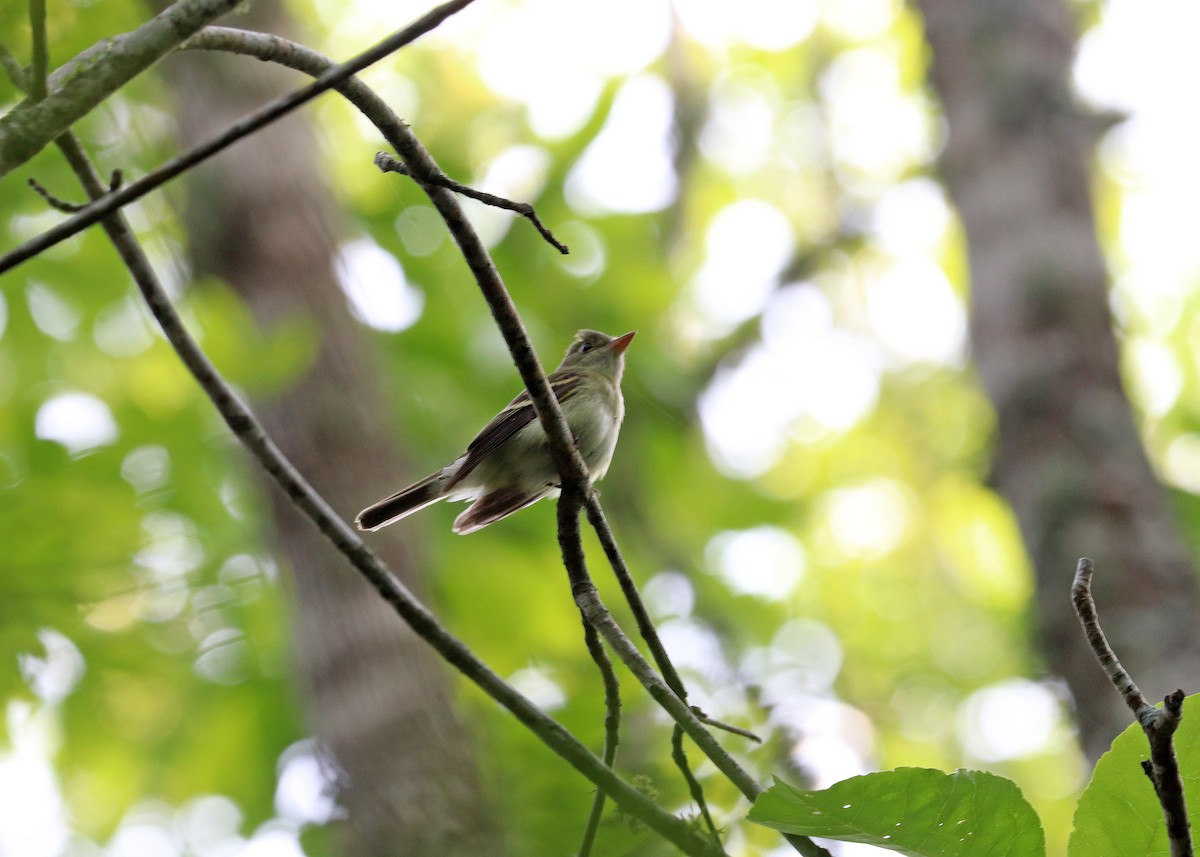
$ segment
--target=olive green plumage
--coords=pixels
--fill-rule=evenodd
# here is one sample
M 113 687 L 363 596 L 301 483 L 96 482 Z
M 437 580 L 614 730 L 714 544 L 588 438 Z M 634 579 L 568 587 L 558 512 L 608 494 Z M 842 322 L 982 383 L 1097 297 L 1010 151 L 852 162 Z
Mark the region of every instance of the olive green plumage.
M 374 531 L 439 500 L 475 500 L 456 520 L 453 529 L 458 534 L 468 534 L 497 521 L 541 499 L 559 495 L 559 476 L 550 454 L 547 439 L 537 419 L 527 391 L 523 391 L 479 432 L 466 449 L 455 461 L 426 478 L 361 511 L 355 523 L 362 530 Z M 603 477 L 610 464 L 624 414 L 620 384 L 624 366 L 624 352 L 635 333 L 612 337 L 598 331 L 580 330 L 557 368 L 548 378 L 593 482 Z

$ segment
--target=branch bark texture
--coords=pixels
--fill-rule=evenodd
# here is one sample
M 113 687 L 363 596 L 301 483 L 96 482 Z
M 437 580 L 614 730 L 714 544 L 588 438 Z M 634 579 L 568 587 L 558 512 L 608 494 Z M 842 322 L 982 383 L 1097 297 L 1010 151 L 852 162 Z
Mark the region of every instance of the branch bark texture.
M 103 41 L 77 57 L 50 77 L 48 94 L 42 98 L 31 96 L 0 118 L 0 177 L 25 162 L 116 91 L 204 26 L 235 8 L 243 0 L 180 0 L 134 31 Z
M 1090 199 L 1089 164 L 1098 122 L 1075 106 L 1070 81 L 1077 26 L 1064 0 L 918 0 L 932 53 L 929 77 L 944 106 L 950 131 L 940 170 L 966 227 L 972 283 L 971 329 L 975 363 L 998 417 L 993 479 L 1015 512 L 1037 574 L 1039 645 L 1049 667 L 1068 681 L 1077 707 L 1084 748 L 1095 759 L 1127 722 L 1127 712 L 1110 691 L 1061 601 L 1063 571 L 1085 552 L 1098 556 L 1109 569 L 1097 593 L 1111 607 L 1114 642 L 1149 688 L 1200 686 L 1200 639 L 1194 632 L 1200 612 L 1194 566 L 1176 528 L 1164 491 L 1150 468 L 1120 377 L 1117 346 L 1108 309 L 1108 281 Z

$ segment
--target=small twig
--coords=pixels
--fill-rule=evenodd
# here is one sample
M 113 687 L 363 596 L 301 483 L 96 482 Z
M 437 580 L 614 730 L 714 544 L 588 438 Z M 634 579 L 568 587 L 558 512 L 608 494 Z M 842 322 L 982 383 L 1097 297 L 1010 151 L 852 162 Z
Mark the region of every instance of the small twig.
M 710 716 L 697 706 L 692 705 L 691 708 L 698 718 L 704 723 L 712 727 L 744 738 L 757 743 L 762 743 L 763 739 L 751 730 L 740 727 L 720 721 Z
M 619 683 L 612 663 L 595 628 L 581 615 L 586 645 L 601 674 L 605 695 L 605 737 L 602 760 L 609 768 L 613 768 L 619 743 L 621 704 Z M 606 800 L 604 789 L 597 788 L 578 852 L 576 857 L 589 857 L 596 837 Z
M 1101 666 L 1139 722 L 1145 722 L 1146 715 L 1154 710 L 1118 659 L 1108 642 L 1100 625 L 1091 589 L 1091 582 L 1094 571 L 1094 563 L 1090 558 L 1080 558 L 1072 588 L 1072 601 L 1088 641 Z
M 31 32 L 31 55 L 32 59 L 28 78 L 29 94 L 34 101 L 40 101 L 47 96 L 48 55 L 46 33 L 46 15 L 45 0 L 28 0 Z
M 55 196 L 39 182 L 32 177 L 27 180 L 28 185 L 44 198 L 47 203 L 54 209 L 67 213 L 71 213 L 80 211 L 90 203 L 70 203 Z
M 0 258 L 0 274 L 74 235 L 120 208 L 140 198 L 185 171 L 252 133 L 276 121 L 318 95 L 343 83 L 356 73 L 414 41 L 469 4 L 473 0 L 449 0 L 345 63 L 334 65 L 307 86 L 272 101 L 257 111 L 232 124 L 222 132 L 176 157 L 120 190 L 106 195 L 89 205 L 69 219 L 25 243 Z
M 5 45 L 0 44 L 0 68 L 17 89 L 23 92 L 27 90 L 26 72 L 18 60 Z
M 1150 746 L 1150 760 L 1143 763 L 1143 770 L 1147 773 L 1163 811 L 1172 857 L 1192 857 L 1193 848 L 1182 780 L 1173 744 L 1173 735 L 1182 717 L 1183 690 L 1177 690 L 1167 695 L 1161 709 L 1151 706 L 1129 674 L 1121 665 L 1101 629 L 1091 589 L 1094 564 L 1090 558 L 1080 558 L 1072 587 L 1072 600 L 1085 634 L 1098 661 L 1142 727 Z
M 515 202 L 465 185 L 451 179 L 442 173 L 427 180 L 431 183 L 476 200 L 490 206 L 513 212 L 528 219 L 548 243 L 565 255 L 569 253 L 569 248 L 560 242 L 542 222 L 531 204 Z M 411 173 L 403 163 L 388 153 L 378 151 L 373 161 L 382 172 L 392 172 L 411 177 Z
M 715 842 L 720 843 L 720 834 L 711 816 L 702 787 L 692 771 L 686 755 L 683 742 L 684 734 L 682 727 L 676 722 L 672 732 L 672 759 L 682 774 L 688 787 L 690 797 L 695 802 L 709 832 Z

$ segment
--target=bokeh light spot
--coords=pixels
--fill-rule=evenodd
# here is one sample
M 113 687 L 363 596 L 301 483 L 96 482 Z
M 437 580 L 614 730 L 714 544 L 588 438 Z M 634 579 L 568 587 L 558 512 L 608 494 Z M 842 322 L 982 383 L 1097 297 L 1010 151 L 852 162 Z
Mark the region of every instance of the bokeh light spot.
M 747 530 L 721 532 L 708 542 L 706 552 L 709 562 L 732 591 L 772 599 L 783 599 L 790 595 L 803 576 L 806 565 L 806 557 L 800 542 L 788 532 L 776 527 L 762 526 Z
M 959 710 L 959 737 L 964 747 L 974 756 L 985 761 L 994 762 L 1024 757 L 1042 751 L 1055 733 L 1055 728 L 1062 716 L 1060 703 L 1054 693 L 1044 685 L 1018 678 L 1004 681 L 979 690 L 966 699 Z
M 397 332 L 408 328 L 419 319 L 424 305 L 424 295 L 407 281 L 402 266 L 395 257 L 367 238 L 347 242 L 341 247 L 335 265 L 338 281 L 347 297 L 354 316 L 363 323 L 378 330 Z
M 677 181 L 674 169 L 670 137 L 673 118 L 673 97 L 668 86 L 657 76 L 644 75 L 629 79 L 619 90 L 606 123 L 586 149 L 566 179 L 565 192 L 568 202 L 574 210 L 586 215 L 617 213 L 644 213 L 664 209 L 675 197 Z
M 35 431 L 38 438 L 59 442 L 72 453 L 79 453 L 92 448 L 113 443 L 118 437 L 117 425 L 107 405 L 97 397 L 81 392 L 71 392 L 56 395 L 46 400 L 38 410 L 35 419 Z

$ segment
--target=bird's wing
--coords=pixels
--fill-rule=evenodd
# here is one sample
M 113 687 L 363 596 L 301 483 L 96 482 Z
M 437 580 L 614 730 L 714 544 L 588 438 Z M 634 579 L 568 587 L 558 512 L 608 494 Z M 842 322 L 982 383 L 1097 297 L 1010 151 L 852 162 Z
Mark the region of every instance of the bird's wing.
M 536 418 L 535 412 L 527 390 L 523 390 L 512 402 L 486 425 L 469 444 L 462 464 L 446 487 L 451 488 L 465 478 L 483 460 Z M 564 372 L 550 377 L 551 388 L 560 403 L 584 380 L 581 372 Z
M 462 536 L 474 532 L 516 512 L 552 493 L 551 489 L 544 488 L 531 492 L 525 492 L 513 487 L 502 487 L 481 497 L 456 518 L 452 531 Z

